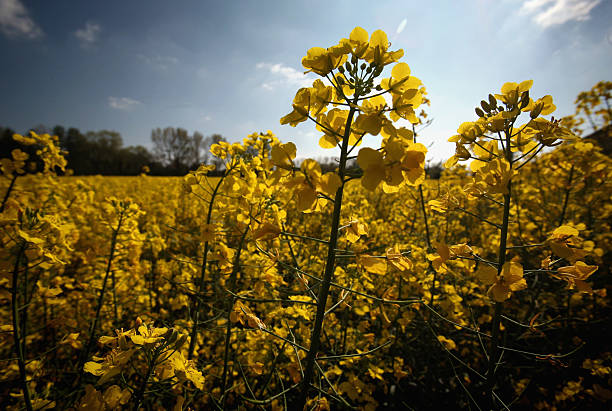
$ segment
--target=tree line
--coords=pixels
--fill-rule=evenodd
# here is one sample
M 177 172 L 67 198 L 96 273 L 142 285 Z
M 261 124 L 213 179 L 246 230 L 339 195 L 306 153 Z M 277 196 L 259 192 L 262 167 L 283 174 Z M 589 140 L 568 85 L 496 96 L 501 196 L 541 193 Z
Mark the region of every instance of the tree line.
M 189 171 L 195 169 L 201 164 L 215 164 L 218 173 L 223 163 L 209 153 L 211 145 L 227 139 L 219 134 L 214 134 L 205 137 L 202 133 L 195 131 L 191 135 L 186 129 L 170 127 L 153 129 L 151 133 L 152 150 L 141 145 L 133 146 L 124 146 L 123 139 L 120 133 L 111 130 L 89 131 L 84 133 L 75 127 L 67 128 L 59 126 L 49 129 L 44 126 L 37 126 L 23 133 L 28 135 L 30 130 L 42 134 L 47 133 L 58 136 L 61 149 L 68 151 L 66 156 L 68 167 L 74 175 L 138 175 L 146 169 L 147 174 L 161 176 L 183 176 Z M 33 160 L 36 156 L 34 147 L 19 147 L 12 137 L 17 132 L 9 128 L 0 127 L 0 158 L 9 158 L 12 150 L 18 147 L 27 152 Z M 323 172 L 333 171 L 338 167 L 337 159 L 330 157 L 317 158 Z M 439 179 L 442 169 L 441 163 L 432 163 L 426 167 L 430 178 Z M 34 166 L 34 169 L 40 168 L 40 164 Z
M 153 129 L 151 133 L 152 149 L 140 145 L 134 146 L 125 146 L 121 134 L 111 130 L 81 132 L 78 128 L 58 126 L 49 129 L 44 126 L 37 126 L 22 134 L 29 134 L 30 130 L 42 134 L 47 133 L 58 136 L 60 147 L 67 152 L 68 169 L 75 175 L 138 175 L 146 169 L 148 174 L 166 176 L 181 176 L 203 163 L 215 162 L 209 152 L 210 145 L 226 140 L 221 134 L 213 134 L 206 137 L 197 131 L 190 135 L 186 129 L 170 127 Z M 12 150 L 19 148 L 27 152 L 28 148 L 20 147 L 13 139 L 16 130 L 0 126 L 0 158 L 10 157 Z M 35 158 L 35 148 L 29 147 L 30 158 Z M 38 165 L 33 164 L 35 170 Z

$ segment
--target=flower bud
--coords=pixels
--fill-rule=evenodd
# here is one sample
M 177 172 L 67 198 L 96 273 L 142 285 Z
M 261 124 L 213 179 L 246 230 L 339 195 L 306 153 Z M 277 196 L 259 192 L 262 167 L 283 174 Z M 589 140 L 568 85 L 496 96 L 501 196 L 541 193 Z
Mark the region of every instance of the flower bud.
M 497 101 L 493 95 L 491 94 L 489 94 L 488 98 L 490 106 L 491 107 L 496 107 L 497 103 Z
M 171 328 L 166 331 L 166 332 L 163 336 L 164 339 L 167 340 L 171 337 L 173 332 L 175 331 L 173 330 L 175 329 Z
M 178 350 L 183 346 L 186 341 L 188 337 L 188 335 L 186 334 L 182 334 L 178 339 L 175 345 L 175 349 Z
M 490 112 L 491 110 L 490 106 L 489 105 L 485 100 L 481 100 L 481 106 L 485 112 Z
M 543 104 L 539 103 L 541 104 L 536 104 L 535 106 L 530 113 L 531 120 L 537 118 L 540 114 L 543 108 Z
M 522 99 L 521 102 L 520 108 L 523 109 L 527 107 L 529 103 L 529 98 L 525 98 L 527 99 Z
M 126 351 L 129 347 L 126 338 L 124 334 L 120 334 L 118 338 L 118 344 L 121 350 Z
M 169 345 L 172 344 L 178 340 L 179 334 L 177 330 L 173 329 L 171 329 L 172 333 L 171 333 L 170 337 L 167 338 L 167 341 Z
M 476 114 L 480 117 L 484 117 L 485 115 L 483 111 L 479 108 L 478 107 L 476 108 L 475 109 Z

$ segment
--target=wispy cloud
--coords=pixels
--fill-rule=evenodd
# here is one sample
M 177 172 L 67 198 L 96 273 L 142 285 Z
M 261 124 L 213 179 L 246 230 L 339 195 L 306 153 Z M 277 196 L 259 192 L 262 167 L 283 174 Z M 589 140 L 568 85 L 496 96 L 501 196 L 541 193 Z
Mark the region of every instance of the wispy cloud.
M 77 30 L 74 34 L 76 38 L 80 41 L 82 47 L 88 48 L 94 45 L 98 40 L 99 36 L 101 32 L 101 27 L 99 24 L 92 22 L 86 22 L 85 27 Z
M 131 98 L 125 97 L 108 97 L 108 103 L 111 108 L 119 110 L 129 110 L 137 106 L 143 104 L 139 101 Z
M 544 28 L 563 24 L 569 21 L 584 21 L 589 19 L 591 12 L 602 0 L 529 0 L 524 2 L 521 8 L 521 12 L 533 15 L 533 20 L 539 25 Z
M 407 18 L 404 18 L 400 23 L 397 28 L 396 30 L 396 34 L 399 35 L 405 28 L 407 24 Z
M 262 88 L 269 90 L 275 90 L 278 86 L 306 87 L 310 86 L 315 79 L 293 68 L 279 63 L 276 64 L 261 62 L 256 64 L 256 68 L 262 70 L 267 70 L 271 75 L 269 80 L 262 83 Z
M 168 56 L 163 56 L 159 55 L 149 56 L 141 54 L 138 54 L 137 57 L 144 62 L 149 65 L 158 69 L 162 70 L 166 70 L 175 65 L 179 63 L 179 61 L 176 57 Z
M 0 29 L 7 37 L 23 37 L 31 39 L 42 37 L 44 34 L 41 28 L 33 21 L 24 5 L 22 4 L 20 0 L 0 0 Z

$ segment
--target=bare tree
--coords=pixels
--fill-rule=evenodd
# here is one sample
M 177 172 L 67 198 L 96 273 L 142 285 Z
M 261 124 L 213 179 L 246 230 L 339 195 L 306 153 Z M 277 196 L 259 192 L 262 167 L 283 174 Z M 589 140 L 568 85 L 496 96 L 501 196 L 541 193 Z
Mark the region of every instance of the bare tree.
M 167 127 L 163 129 L 157 128 L 152 130 L 151 139 L 154 145 L 154 154 L 158 161 L 164 165 L 172 168 L 177 173 L 181 174 L 187 172 L 193 157 L 193 140 L 185 129 L 179 128 Z

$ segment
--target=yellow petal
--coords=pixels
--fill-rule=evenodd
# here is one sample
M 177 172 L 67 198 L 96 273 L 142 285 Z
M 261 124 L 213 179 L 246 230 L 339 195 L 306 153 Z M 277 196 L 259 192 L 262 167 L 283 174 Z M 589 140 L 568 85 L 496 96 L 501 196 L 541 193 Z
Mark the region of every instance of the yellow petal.
M 369 43 L 371 47 L 379 47 L 383 50 L 386 50 L 389 44 L 387 36 L 385 32 L 381 30 L 377 30 L 372 33 Z
M 496 281 L 497 277 L 497 269 L 489 265 L 481 264 L 478 269 L 475 273 L 476 276 L 483 284 L 488 285 L 492 284 Z
M 352 43 L 356 43 L 358 44 L 363 43 L 367 43 L 368 41 L 368 34 L 366 30 L 360 27 L 355 27 L 351 32 L 349 38 L 351 42 Z
M 378 151 L 371 148 L 366 147 L 359 150 L 357 158 L 357 162 L 362 169 L 366 170 L 369 166 L 381 164 L 383 160 L 383 154 Z
M 387 263 L 385 258 L 379 258 L 367 255 L 363 255 L 358 259 L 363 266 L 366 271 L 371 273 L 383 275 L 386 273 L 387 267 Z
M 330 172 L 322 176 L 320 181 L 321 191 L 331 197 L 335 197 L 337 190 L 342 184 L 340 177 L 336 173 Z
M 500 282 L 498 282 L 493 285 L 489 290 L 489 294 L 491 294 L 493 298 L 496 302 L 502 302 L 510 298 L 511 294 L 510 288 Z

